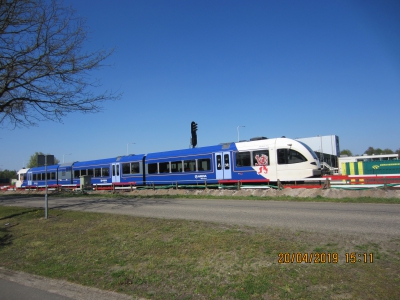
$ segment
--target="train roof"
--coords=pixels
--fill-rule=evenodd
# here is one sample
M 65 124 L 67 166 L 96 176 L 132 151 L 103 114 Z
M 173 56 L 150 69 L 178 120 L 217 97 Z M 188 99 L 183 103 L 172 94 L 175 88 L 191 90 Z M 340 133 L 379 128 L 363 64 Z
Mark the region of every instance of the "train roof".
M 59 168 L 67 167 L 71 167 L 74 163 L 75 162 L 70 162 L 66 163 L 63 163 L 59 164 Z
M 28 173 L 26 172 L 30 169 L 28 168 L 24 168 L 20 169 L 17 173 L 18 174 L 23 174 Z
M 56 165 L 50 165 L 46 167 L 47 166 L 34 167 L 29 169 L 28 171 L 31 172 L 44 172 L 46 169 L 47 167 L 47 172 L 52 171 L 54 171 L 58 169 L 59 165 L 58 164 Z
M 95 160 L 83 161 L 78 161 L 73 164 L 74 167 L 80 167 L 84 166 L 93 165 L 103 164 L 112 163 L 117 161 L 117 159 L 116 157 L 112 157 L 112 158 L 99 159 Z
M 137 161 L 142 160 L 145 155 L 143 154 L 130 154 L 132 155 L 121 156 L 117 158 L 117 161 L 120 162 L 126 162 Z
M 146 155 L 146 158 L 159 158 L 174 157 L 181 156 L 196 155 L 207 154 L 213 152 L 223 151 L 236 150 L 235 143 L 225 143 L 218 145 L 214 146 L 210 146 L 195 148 L 182 149 L 178 150 L 166 151 L 150 153 Z
M 256 150 L 260 148 L 270 147 L 277 146 L 282 146 L 293 145 L 294 143 L 299 144 L 301 144 L 297 141 L 289 138 L 283 137 L 279 138 L 274 138 L 270 139 L 258 138 L 254 140 L 240 142 L 236 144 L 237 147 L 239 151 L 243 151 Z

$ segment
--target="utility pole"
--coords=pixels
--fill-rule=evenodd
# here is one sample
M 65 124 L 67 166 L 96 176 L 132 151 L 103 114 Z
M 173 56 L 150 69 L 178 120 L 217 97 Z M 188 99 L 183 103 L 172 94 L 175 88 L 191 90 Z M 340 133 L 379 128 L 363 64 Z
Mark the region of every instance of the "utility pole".
M 48 177 L 47 172 L 47 168 L 48 164 L 53 165 L 54 163 L 54 155 L 38 155 L 37 160 L 38 167 L 39 166 L 45 166 L 45 219 L 48 219 L 48 180 L 47 182 Z

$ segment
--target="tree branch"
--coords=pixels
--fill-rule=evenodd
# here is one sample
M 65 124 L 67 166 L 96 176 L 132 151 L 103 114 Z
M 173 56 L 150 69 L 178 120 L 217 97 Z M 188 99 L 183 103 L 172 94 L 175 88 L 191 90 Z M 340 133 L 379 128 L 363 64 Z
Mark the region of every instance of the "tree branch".
M 112 51 L 99 50 L 91 53 L 82 53 L 83 45 L 86 39 L 84 20 L 75 16 L 75 12 L 70 8 L 62 7 L 58 0 L 52 0 L 50 4 L 42 0 L 3 0 L 0 7 L 0 125 L 11 125 L 15 127 L 30 126 L 42 120 L 59 120 L 68 113 L 79 111 L 86 113 L 91 112 L 97 112 L 101 110 L 100 102 L 119 99 L 122 95 L 109 92 L 94 94 L 92 90 L 99 87 L 98 82 L 89 77 L 89 72 L 104 67 L 103 62 L 111 55 Z

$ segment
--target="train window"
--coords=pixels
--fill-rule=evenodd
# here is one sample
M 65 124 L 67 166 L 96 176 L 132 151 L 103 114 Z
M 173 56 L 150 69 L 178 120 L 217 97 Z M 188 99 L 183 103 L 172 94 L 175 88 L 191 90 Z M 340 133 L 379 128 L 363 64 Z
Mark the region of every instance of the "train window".
M 169 173 L 170 171 L 170 169 L 169 162 L 165 162 L 163 163 L 159 163 L 159 173 Z
M 229 154 L 224 154 L 224 167 L 226 170 L 230 168 L 229 158 Z
M 239 167 L 251 166 L 251 157 L 250 152 L 236 152 L 236 166 Z
M 279 149 L 277 150 L 278 164 L 287 164 L 287 152 L 286 150 L 288 149 Z
M 41 179 L 39 180 L 45 180 L 45 173 L 42 173 L 41 175 Z
M 149 174 L 153 174 L 158 172 L 157 167 L 157 163 L 151 163 L 153 164 L 148 164 L 148 172 Z
M 318 159 L 318 158 L 315 152 L 306 144 L 302 142 L 298 141 L 298 142 L 304 146 L 312 156 L 313 158 Z
M 109 177 L 110 172 L 108 167 L 106 168 L 102 168 L 102 177 Z
M 95 168 L 94 171 L 95 172 L 94 175 L 96 177 L 101 177 L 101 168 Z
M 129 174 L 131 173 L 130 164 L 131 163 L 123 163 L 122 166 L 122 174 Z
M 256 166 L 270 165 L 269 158 L 269 150 L 261 150 L 259 151 L 253 151 L 253 165 Z
M 184 161 L 184 171 L 187 172 L 191 172 L 196 171 L 196 161 L 194 160 L 188 160 Z
M 221 156 L 222 155 L 218 155 L 216 156 L 217 160 L 217 170 L 221 170 L 222 169 Z
M 87 170 L 86 169 L 82 169 L 81 172 L 81 176 L 87 175 Z
M 131 163 L 131 174 L 136 174 L 140 173 L 139 163 L 137 162 L 133 162 L 135 163 Z
M 33 174 L 33 180 L 36 181 L 37 180 L 37 176 L 36 175 L 38 174 Z
M 198 162 L 198 170 L 201 171 L 207 171 L 211 170 L 211 166 L 210 159 L 199 159 Z M 219 154 L 218 156 L 220 156 Z
M 51 174 L 51 179 L 54 180 L 56 179 L 56 174 L 57 173 L 53 172 Z
M 281 165 L 287 164 L 287 149 L 279 149 L 275 152 L 277 152 L 278 158 L 278 164 Z
M 171 172 L 182 172 L 182 161 L 173 161 L 175 162 L 171 162 Z
M 80 171 L 79 170 L 75 170 L 74 173 L 74 178 L 79 178 L 80 174 Z
M 289 164 L 299 163 L 304 162 L 308 160 L 299 152 L 295 150 L 289 149 L 288 158 L 288 164 Z
M 289 149 L 279 149 L 277 150 L 278 158 L 278 164 L 289 164 L 300 163 L 308 160 L 302 155 L 302 154 L 295 150 Z
M 92 176 L 93 176 L 93 169 L 88 169 L 88 171 L 87 175 Z
M 63 170 L 62 169 L 61 176 L 66 176 L 66 172 L 67 171 Z

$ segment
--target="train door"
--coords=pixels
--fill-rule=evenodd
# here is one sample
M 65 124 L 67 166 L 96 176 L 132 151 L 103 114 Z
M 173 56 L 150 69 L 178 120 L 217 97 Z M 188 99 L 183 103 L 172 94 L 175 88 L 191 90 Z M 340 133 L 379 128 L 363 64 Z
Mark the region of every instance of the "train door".
M 112 163 L 112 182 L 120 182 L 120 163 Z
M 222 152 L 218 153 L 215 153 L 215 157 L 216 175 L 216 179 L 231 179 L 232 177 L 231 164 L 231 157 L 230 152 Z
M 32 184 L 32 172 L 28 172 L 27 174 L 28 186 L 31 186 Z

